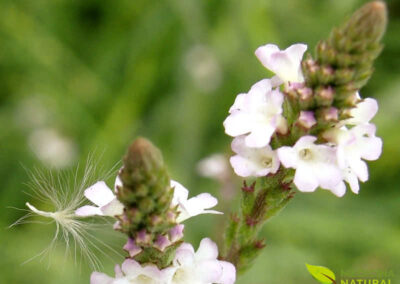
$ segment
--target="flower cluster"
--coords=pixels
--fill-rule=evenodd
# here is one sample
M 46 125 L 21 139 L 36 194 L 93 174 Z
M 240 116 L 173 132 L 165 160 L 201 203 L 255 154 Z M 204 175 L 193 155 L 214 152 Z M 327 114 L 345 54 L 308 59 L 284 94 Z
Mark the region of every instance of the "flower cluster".
M 236 174 L 243 177 L 255 176 L 259 177 L 277 173 L 281 165 L 286 168 L 295 169 L 294 183 L 299 190 L 305 192 L 315 191 L 319 187 L 332 191 L 336 196 L 344 196 L 347 182 L 354 193 L 359 191 L 359 180 L 364 183 L 368 178 L 368 169 L 364 160 L 377 160 L 381 153 L 382 145 L 381 139 L 375 136 L 376 128 L 370 121 L 376 113 L 378 108 L 376 100 L 369 98 L 362 100 L 356 91 L 352 97 L 356 102 L 355 107 L 340 109 L 332 106 L 334 91 L 329 87 L 322 89 L 316 94 L 305 83 L 301 69 L 302 57 L 308 46 L 301 44 L 295 44 L 282 51 L 275 45 L 269 44 L 258 48 L 255 53 L 263 65 L 277 75 L 269 79 L 264 79 L 253 85 L 248 93 L 239 94 L 229 111 L 229 115 L 224 122 L 225 132 L 233 137 L 232 150 L 237 154 L 229 159 Z
M 212 284 L 210 283 L 225 284 L 231 284 L 235 282 L 236 274 L 235 268 L 231 263 L 218 260 L 218 249 L 215 243 L 207 238 L 202 240 L 199 248 L 196 253 L 191 245 L 187 243 L 181 244 L 177 250 L 172 265 L 163 269 L 159 269 L 155 264 L 149 263 L 142 265 L 132 258 L 142 251 L 137 242 L 145 242 L 147 237 L 146 233 L 139 233 L 136 240 L 129 238 L 124 248 L 129 254 L 129 258 L 124 261 L 121 268 L 118 264 L 115 268 L 116 277 L 112 278 L 103 273 L 93 272 L 91 278 L 91 284 L 134 283 L 181 284 L 185 283 Z M 76 216 L 85 217 L 96 215 L 113 217 L 122 214 L 124 207 L 118 200 L 110 188 L 108 188 L 104 181 L 99 181 L 85 190 L 83 195 L 97 206 L 85 205 L 79 208 L 75 212 Z M 189 191 L 178 182 L 171 180 L 171 187 L 174 188 L 174 192 L 171 207 L 177 207 L 179 214 L 176 222 L 180 223 L 191 217 L 201 214 L 222 214 L 221 212 L 207 209 L 214 207 L 218 202 L 216 198 L 207 193 L 203 193 L 191 198 L 188 198 Z M 161 251 L 171 244 L 183 238 L 183 224 L 178 224 L 171 229 L 167 237 L 162 237 L 158 238 L 154 245 Z M 115 184 L 115 190 L 121 184 L 121 180 L 117 177 Z M 118 228 L 118 221 L 114 227 Z
M 109 284 L 126 283 L 149 284 L 218 284 L 231 284 L 235 282 L 235 267 L 229 262 L 218 260 L 218 249 L 215 243 L 206 237 L 201 242 L 197 251 L 195 252 L 191 244 L 184 243 L 177 249 L 175 257 L 171 266 L 160 270 L 157 266 L 150 264 L 146 264 L 142 265 L 132 259 L 126 259 L 122 265 L 122 269 L 118 264 L 115 268 L 116 277 L 112 278 L 105 274 L 97 272 L 94 272 L 91 277 L 91 284 Z

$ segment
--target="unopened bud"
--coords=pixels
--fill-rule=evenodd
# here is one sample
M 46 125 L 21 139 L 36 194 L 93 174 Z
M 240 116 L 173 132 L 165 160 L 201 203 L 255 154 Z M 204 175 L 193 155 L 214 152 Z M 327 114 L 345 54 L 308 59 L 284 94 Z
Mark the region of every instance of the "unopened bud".
M 150 234 L 147 233 L 145 229 L 142 230 L 137 233 L 137 234 L 135 239 L 137 244 L 142 244 L 146 245 L 150 243 L 151 239 L 151 238 Z
M 169 231 L 169 236 L 172 243 L 173 241 L 173 243 L 183 238 L 183 234 L 184 226 L 183 224 L 178 224 Z
M 382 1 L 374 1 L 366 4 L 353 14 L 353 15 L 347 23 L 346 32 L 354 38 L 362 39 L 362 41 L 368 43 L 366 44 L 373 43 L 379 41 L 382 37 L 385 31 L 387 23 L 387 11 L 385 3 Z
M 315 97 L 316 102 L 318 106 L 328 106 L 332 105 L 334 98 L 334 89 L 330 86 L 326 87 L 322 87 L 317 89 Z
M 318 119 L 322 121 L 323 122 L 337 122 L 339 118 L 339 112 L 337 108 L 333 107 L 328 107 L 330 108 L 324 108 L 319 110 L 318 117 Z
M 344 84 L 352 80 L 354 76 L 354 70 L 349 68 L 342 68 L 344 69 L 340 69 L 336 70 L 335 75 L 335 83 L 338 84 Z
M 351 112 L 353 108 L 345 108 L 341 110 L 340 115 L 340 120 L 344 120 L 349 119 L 353 117 L 351 113 Z
M 311 88 L 306 87 L 304 88 L 298 89 L 297 91 L 299 98 L 299 105 L 301 109 L 307 109 L 313 106 L 313 93 Z
M 345 105 L 351 107 L 355 107 L 357 103 L 359 100 L 359 98 L 357 94 L 356 93 L 352 93 L 354 94 L 349 95 L 345 101 Z
M 297 121 L 297 124 L 301 127 L 307 130 L 311 129 L 316 123 L 316 120 L 314 116 L 314 112 L 310 111 L 302 111 L 301 110 L 300 115 Z
M 280 116 L 279 118 L 278 116 L 277 127 L 277 131 L 279 134 L 286 135 L 288 132 L 288 126 L 287 121 L 284 117 Z
M 151 224 L 152 226 L 156 226 L 160 224 L 161 222 L 162 224 L 163 219 L 158 215 L 155 215 L 151 216 Z
M 167 236 L 159 235 L 157 238 L 156 242 L 155 240 L 154 246 L 162 252 L 169 246 L 171 245 L 171 241 L 169 240 Z
M 318 75 L 318 80 L 320 84 L 325 85 L 326 85 L 332 82 L 334 78 L 334 69 L 328 65 L 327 65 L 320 68 L 317 77 Z
M 141 252 L 142 250 L 138 245 L 137 247 L 135 240 L 131 238 L 128 238 L 128 240 L 126 244 L 124 245 L 123 249 L 127 251 L 128 252 L 130 257 L 133 257 Z
M 325 41 L 320 41 L 317 46 L 316 51 L 317 60 L 322 64 L 334 64 L 336 59 L 336 53 L 334 49 Z

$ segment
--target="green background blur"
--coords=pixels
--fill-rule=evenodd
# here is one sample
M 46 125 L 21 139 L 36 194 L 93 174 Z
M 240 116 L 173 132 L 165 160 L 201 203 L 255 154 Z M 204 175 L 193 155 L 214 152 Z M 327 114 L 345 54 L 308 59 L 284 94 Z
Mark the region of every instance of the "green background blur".
M 24 265 L 20 264 L 45 248 L 54 231 L 54 225 L 27 224 L 8 229 L 6 228 L 25 213 L 8 207 L 24 208 L 25 201 L 31 201 L 40 208 L 40 204 L 24 193 L 29 176 L 24 168 L 49 167 L 68 169 L 85 161 L 90 153 L 100 160 L 103 168 L 110 168 L 119 161 L 130 142 L 139 135 L 147 137 L 162 149 L 172 177 L 181 182 L 194 194 L 207 191 L 219 197 L 218 182 L 198 176 L 196 165 L 203 157 L 219 152 L 229 155 L 230 138 L 225 135 L 222 123 L 236 95 L 249 89 L 253 83 L 272 74 L 262 67 L 253 54 L 257 47 L 266 43 L 276 43 L 282 48 L 297 42 L 305 42 L 311 50 L 318 40 L 327 36 L 330 30 L 365 1 L 353 0 L 157 0 L 96 1 L 92 0 L 16 1 L 0 0 L 0 283 L 88 283 L 91 270 L 85 262 L 74 263 L 71 257 L 64 259 L 64 248 L 61 244 L 53 252 L 51 258 L 37 259 Z M 370 273 L 392 272 L 400 279 L 400 212 L 399 208 L 400 136 L 400 0 L 388 1 L 390 22 L 384 41 L 386 47 L 376 64 L 376 72 L 361 95 L 379 99 L 380 109 L 374 121 L 378 126 L 378 135 L 384 139 L 384 150 L 380 160 L 370 163 L 370 180 L 362 186 L 360 194 L 356 196 L 350 192 L 340 199 L 322 189 L 312 194 L 298 194 L 285 210 L 265 227 L 262 233 L 268 245 L 254 266 L 237 283 L 261 284 L 300 283 L 316 283 L 307 272 L 305 263 L 328 266 L 339 276 L 342 270 L 346 275 L 355 276 Z M 224 217 L 205 215 L 189 220 L 186 225 L 187 239 L 197 247 L 201 237 L 212 236 L 214 240 L 218 234 L 215 229 Z M 108 259 L 103 257 L 103 271 L 112 274 L 113 263 L 122 262 L 122 258 Z M 115 244 L 121 244 L 121 237 L 117 235 Z

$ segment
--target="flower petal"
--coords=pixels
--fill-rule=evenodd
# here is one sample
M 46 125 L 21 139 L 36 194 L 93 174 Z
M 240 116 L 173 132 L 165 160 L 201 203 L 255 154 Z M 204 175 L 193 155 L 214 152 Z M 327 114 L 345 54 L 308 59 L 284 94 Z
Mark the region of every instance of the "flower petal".
M 233 137 L 245 134 L 251 131 L 252 120 L 248 113 L 238 110 L 239 111 L 235 111 L 228 116 L 223 123 L 225 129 L 225 133 Z
M 99 215 L 102 216 L 103 214 L 99 207 L 92 206 L 88 205 L 86 205 L 79 208 L 75 211 L 75 215 L 83 217 L 91 216 L 95 215 Z
M 142 268 L 140 264 L 134 260 L 127 258 L 122 264 L 122 270 L 125 275 L 131 278 L 136 277 L 141 274 L 142 274 Z
M 113 193 L 110 188 L 106 185 L 104 181 L 99 181 L 85 190 L 84 194 L 86 198 L 87 198 L 95 204 L 101 207 L 107 204 L 112 201 L 115 197 Z
M 192 212 L 192 208 L 193 210 L 194 211 L 201 211 L 204 209 L 212 208 L 218 204 L 218 200 L 210 194 L 208 193 L 202 193 L 198 195 L 189 199 L 188 201 L 188 205 Z M 194 208 L 198 208 L 198 210 L 197 210 Z
M 301 82 L 304 80 L 301 71 L 300 66 L 301 60 L 305 51 L 307 50 L 307 46 L 303 44 L 295 44 L 283 51 L 280 51 L 276 45 L 271 44 L 267 44 L 258 48 L 255 53 L 257 57 L 260 61 L 265 67 L 273 72 L 280 77 L 283 81 L 288 82 Z
M 224 261 L 219 261 L 219 263 L 222 267 L 222 274 L 220 278 L 217 282 L 219 284 L 231 284 L 235 283 L 236 277 L 236 271 L 235 266 L 228 262 Z
M 318 181 L 313 172 L 309 167 L 303 167 L 297 167 L 294 179 L 294 183 L 299 190 L 303 192 L 313 192 L 318 186 Z
M 97 272 L 93 272 L 91 275 L 90 280 L 90 284 L 113 284 L 114 278 L 112 278 L 107 275 L 103 273 Z
M 344 196 L 344 195 L 346 191 L 346 186 L 344 182 L 343 181 L 338 184 L 338 185 L 331 189 L 331 192 L 335 194 L 336 196 L 340 197 Z
M 287 146 L 286 146 L 279 148 L 277 151 L 280 162 L 287 168 L 296 168 L 298 160 L 296 151 L 292 148 Z
M 258 148 L 263 147 L 269 144 L 271 137 L 275 131 L 275 127 L 272 126 L 267 124 L 265 124 L 256 127 L 252 129 L 252 131 L 245 139 L 246 145 L 249 147 L 253 147 Z
M 237 155 L 234 156 L 230 158 L 230 162 L 233 168 L 235 173 L 239 176 L 243 177 L 247 177 L 251 176 L 254 172 L 254 169 L 252 165 L 249 161 L 249 160 L 241 156 Z
M 100 208 L 104 215 L 109 216 L 114 216 L 121 215 L 123 214 L 124 206 L 117 198 L 114 198 L 112 201 L 105 205 Z
M 123 249 L 127 251 L 129 253 L 130 257 L 133 257 L 138 254 L 142 251 L 142 249 L 136 245 L 135 241 L 131 238 L 129 238 L 127 242 L 124 246 Z
M 178 182 L 173 180 L 172 179 L 170 184 L 173 189 L 174 187 L 174 194 L 172 202 L 172 205 L 175 206 L 179 204 L 180 200 L 187 200 L 188 198 L 189 191 L 181 184 Z
M 357 104 L 355 108 L 352 109 L 350 113 L 352 117 L 352 118 L 346 120 L 346 124 L 359 125 L 357 124 L 367 123 L 375 116 L 378 110 L 378 104 L 376 100 L 372 98 L 367 98 Z
M 207 260 L 216 259 L 218 256 L 218 248 L 216 244 L 212 240 L 208 238 L 204 238 L 200 243 L 198 250 L 196 252 L 196 259 L 197 261 L 202 260 Z

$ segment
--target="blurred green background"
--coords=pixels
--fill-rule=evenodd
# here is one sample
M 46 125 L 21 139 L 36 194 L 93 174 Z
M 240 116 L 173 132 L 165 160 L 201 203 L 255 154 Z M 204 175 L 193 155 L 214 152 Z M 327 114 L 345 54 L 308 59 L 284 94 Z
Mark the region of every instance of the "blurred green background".
M 45 248 L 54 231 L 54 225 L 27 224 L 8 229 L 6 228 L 25 213 L 8 207 L 24 208 L 24 203 L 33 199 L 22 192 L 30 190 L 23 184 L 29 182 L 29 174 L 24 168 L 46 167 L 66 170 L 84 162 L 92 152 L 104 168 L 110 168 L 119 161 L 130 142 L 139 135 L 150 138 L 163 152 L 173 178 L 180 181 L 195 194 L 206 191 L 220 197 L 218 182 L 200 176 L 196 169 L 198 161 L 213 153 L 230 153 L 230 138 L 225 135 L 222 123 L 236 95 L 249 89 L 254 82 L 271 75 L 257 60 L 253 53 L 259 45 L 276 42 L 282 49 L 295 42 L 305 42 L 311 50 L 318 40 L 327 36 L 331 28 L 366 1 L 356 0 L 241 0 L 166 0 L 162 1 L 132 0 L 113 1 L 77 0 L 0 0 L 0 180 L 0 283 L 89 283 L 90 267 L 83 261 L 75 265 L 71 257 L 64 258 L 64 247 L 60 244 L 53 252 L 52 257 L 21 264 Z M 236 282 L 249 284 L 316 283 L 305 269 L 305 263 L 327 266 L 338 274 L 359 275 L 391 270 L 400 279 L 400 212 L 399 208 L 400 148 L 400 0 L 388 1 L 390 20 L 383 53 L 376 63 L 376 72 L 361 95 L 379 99 L 380 110 L 374 121 L 378 126 L 378 134 L 385 140 L 381 160 L 370 163 L 370 181 L 362 186 L 360 194 L 356 196 L 350 192 L 340 199 L 326 191 L 320 190 L 313 194 L 298 194 L 285 210 L 265 227 L 262 233 L 268 245 L 252 269 Z M 215 229 L 223 218 L 204 215 L 186 223 L 187 240 L 197 247 L 201 237 L 212 236 L 215 240 L 219 233 Z M 122 257 L 111 260 L 101 256 L 104 264 L 103 271 L 112 274 L 114 262 L 122 262 Z M 117 237 L 115 243 L 119 245 L 122 239 Z

